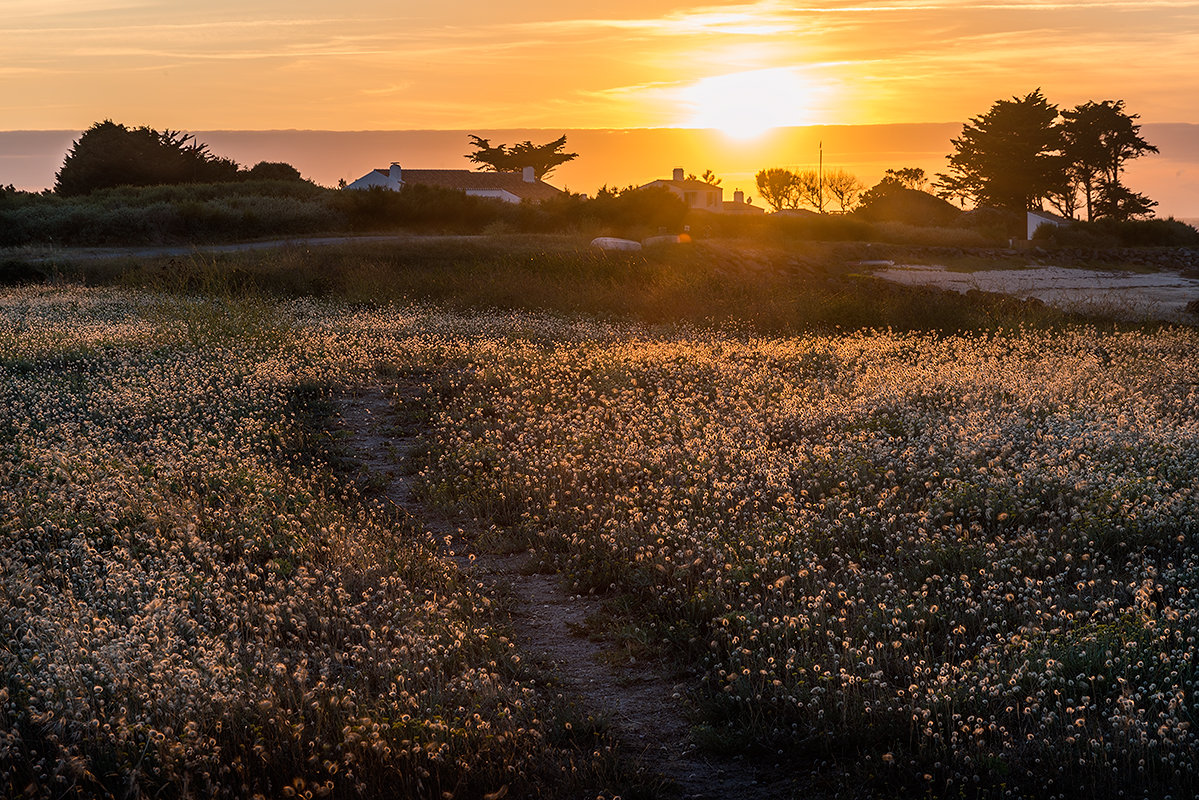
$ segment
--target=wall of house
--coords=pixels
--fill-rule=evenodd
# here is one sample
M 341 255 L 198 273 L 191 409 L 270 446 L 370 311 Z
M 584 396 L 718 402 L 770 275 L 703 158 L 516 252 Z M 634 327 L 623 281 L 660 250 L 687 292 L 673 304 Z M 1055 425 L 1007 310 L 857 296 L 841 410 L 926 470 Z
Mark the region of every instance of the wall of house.
M 659 179 L 646 185 L 657 186 L 663 186 L 685 202 L 690 208 L 710 210 L 716 212 L 722 211 L 723 189 L 718 188 L 714 191 L 686 191 L 679 188 L 669 181 Z

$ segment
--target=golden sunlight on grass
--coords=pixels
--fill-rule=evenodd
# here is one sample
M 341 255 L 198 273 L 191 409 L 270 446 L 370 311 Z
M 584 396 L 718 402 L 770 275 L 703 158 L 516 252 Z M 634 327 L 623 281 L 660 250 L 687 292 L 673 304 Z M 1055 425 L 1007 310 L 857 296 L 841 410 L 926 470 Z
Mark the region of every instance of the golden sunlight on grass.
M 693 127 L 717 129 L 735 138 L 752 139 L 776 127 L 800 125 L 808 122 L 807 111 L 811 104 L 811 87 L 791 68 L 773 68 L 713 76 L 701 80 L 681 90 L 680 97 L 689 114 L 684 124 Z

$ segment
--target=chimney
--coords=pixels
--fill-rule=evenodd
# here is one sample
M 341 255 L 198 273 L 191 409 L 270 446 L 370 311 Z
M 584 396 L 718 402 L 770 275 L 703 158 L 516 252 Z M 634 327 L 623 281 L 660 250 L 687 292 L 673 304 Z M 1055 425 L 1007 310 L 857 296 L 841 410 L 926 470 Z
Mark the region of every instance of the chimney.
M 738 189 L 739 190 L 735 190 L 733 202 L 739 204 L 744 204 L 744 192 Z
M 402 187 L 401 168 L 397 162 L 392 162 L 388 174 L 387 188 L 393 191 L 397 191 Z
M 684 169 L 680 167 L 673 169 L 673 181 L 684 181 Z
M 532 183 L 536 182 L 534 166 L 525 166 L 522 171 L 523 182 Z

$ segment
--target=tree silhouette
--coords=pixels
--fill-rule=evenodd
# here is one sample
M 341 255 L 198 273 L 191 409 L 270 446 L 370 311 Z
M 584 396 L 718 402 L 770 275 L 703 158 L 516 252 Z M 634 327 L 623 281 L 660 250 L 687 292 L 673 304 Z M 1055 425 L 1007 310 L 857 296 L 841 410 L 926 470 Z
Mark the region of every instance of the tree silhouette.
M 755 177 L 759 193 L 765 202 L 775 210 L 792 209 L 798 208 L 800 197 L 796 175 L 788 170 L 780 168 L 771 168 L 759 171 Z
M 696 180 L 714 186 L 719 186 L 723 180 L 716 176 L 712 170 L 706 169 L 702 175 L 696 176 L 693 172 L 686 175 L 687 180 Z
M 945 199 L 916 188 L 910 188 L 909 183 L 922 184 L 916 172 L 923 173 L 917 167 L 909 170 L 887 170 L 883 178 L 874 186 L 862 194 L 855 214 L 869 221 L 890 221 L 925 226 L 950 224 L 961 212 Z
M 782 168 L 772 168 L 757 172 L 755 178 L 759 193 L 766 202 L 775 210 L 796 209 L 805 204 L 817 209 L 823 208 L 826 192 L 829 188 L 827 184 L 823 185 L 816 170 L 808 169 L 793 172 Z
M 1061 153 L 1064 143 L 1061 129 L 1055 124 L 1058 114 L 1057 106 L 1049 103 L 1038 89 L 1023 97 L 997 101 L 986 114 L 974 118 L 964 126 L 961 136 L 952 140 L 956 152 L 947 157 L 950 165 L 947 173 L 938 174 L 938 187 L 944 192 L 966 193 L 977 205 L 988 205 L 1014 211 L 1037 209 L 1041 207 L 1043 199 L 1061 185 L 1065 166 Z
M 503 144 L 492 146 L 490 140 L 474 135 L 470 135 L 471 145 L 476 150 L 465 157 L 485 171 L 508 172 L 521 172 L 527 166 L 533 167 L 535 178 L 541 179 L 548 175 L 558 166 L 579 157 L 577 153 L 563 153 L 566 142 L 565 134 L 554 141 L 535 146 L 531 141 L 526 140 L 510 147 Z
M 1133 192 L 1119 182 L 1105 179 L 1100 183 L 1094 208 L 1095 218 L 1121 221 L 1150 217 L 1157 202 L 1140 193 Z
M 256 164 L 251 168 L 242 172 L 241 176 L 248 180 L 297 181 L 303 181 L 301 174 L 294 166 L 285 162 L 269 162 L 263 161 Z
M 1072 219 L 1083 206 L 1088 220 L 1104 218 L 1124 220 L 1152 215 L 1156 202 L 1123 186 L 1121 179 L 1127 161 L 1159 150 L 1140 136 L 1139 116 L 1125 113 L 1123 100 L 1090 101 L 1060 113 L 1059 123 L 1057 107 L 1048 103 L 1038 90 L 1022 98 L 996 102 L 988 113 L 964 126 L 962 136 L 952 140 L 956 152 L 949 156 L 950 171 L 937 175 L 937 194 L 948 199 L 961 198 L 1014 211 L 1039 209 L 1046 200 L 1061 214 Z
M 806 204 L 819 211 L 823 211 L 825 187 L 817 170 L 808 169 L 794 172 L 797 193 L 800 203 Z
M 1124 113 L 1124 100 L 1097 102 L 1089 101 L 1063 113 L 1064 154 L 1069 163 L 1069 190 L 1081 193 L 1088 219 L 1115 216 L 1140 208 L 1133 216 L 1143 215 L 1150 208 L 1143 203 L 1148 200 L 1122 187 L 1121 178 L 1126 161 L 1160 151 L 1140 136 L 1140 126 L 1135 123 L 1139 116 Z
M 917 167 L 907 167 L 898 169 L 886 169 L 884 180 L 888 178 L 894 179 L 904 188 L 915 190 L 924 191 L 928 183 L 928 179 L 924 169 Z
M 217 157 L 209 153 L 206 145 L 196 142 L 193 136 L 167 130 L 160 132 L 148 127 L 130 128 L 108 120 L 91 125 L 73 144 L 56 176 L 55 191 L 63 195 L 86 194 L 99 189 L 125 185 L 137 186 L 202 182 L 220 182 L 236 180 L 239 166 L 231 160 Z
M 834 169 L 826 173 L 824 177 L 824 187 L 831 198 L 837 201 L 842 212 L 847 212 L 852 208 L 861 193 L 866 187 L 856 176 L 843 169 Z

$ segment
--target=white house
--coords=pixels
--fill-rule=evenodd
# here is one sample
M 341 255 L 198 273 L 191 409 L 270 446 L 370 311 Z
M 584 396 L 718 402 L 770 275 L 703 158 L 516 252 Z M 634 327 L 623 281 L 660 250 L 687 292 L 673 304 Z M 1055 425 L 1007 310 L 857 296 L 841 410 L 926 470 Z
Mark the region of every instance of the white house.
M 1027 239 L 1032 241 L 1034 233 L 1043 225 L 1060 226 L 1069 224 L 1074 221 L 1047 211 L 1027 211 Z
M 344 188 L 357 190 L 377 187 L 397 191 L 405 185 L 414 184 L 461 190 L 468 195 L 493 198 L 512 203 L 519 203 L 524 200 L 539 201 L 563 195 L 562 191 L 536 178 L 532 167 L 525 167 L 523 173 L 479 172 L 462 169 L 403 169 L 394 161 L 388 169 L 376 169 L 349 184 Z
M 689 180 L 684 178 L 684 168 L 674 168 L 672 180 L 658 179 L 638 188 L 644 188 L 658 186 L 664 187 L 680 198 L 692 209 L 701 209 L 717 213 L 723 212 L 723 189 L 718 186 L 694 179 Z

